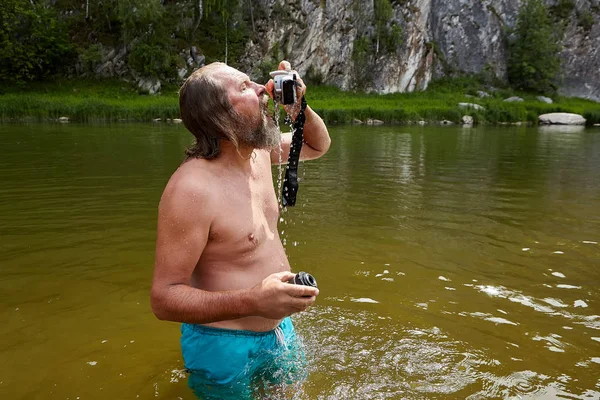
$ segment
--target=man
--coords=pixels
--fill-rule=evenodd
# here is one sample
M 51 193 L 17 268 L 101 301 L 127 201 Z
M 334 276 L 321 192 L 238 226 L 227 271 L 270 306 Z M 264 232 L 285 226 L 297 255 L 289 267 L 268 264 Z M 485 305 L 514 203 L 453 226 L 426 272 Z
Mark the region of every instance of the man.
M 277 230 L 279 208 L 272 180 L 271 165 L 288 159 L 292 134 L 281 135 L 268 111 L 268 100 L 273 91 L 273 80 L 263 86 L 251 81 L 247 75 L 221 63 L 213 63 L 198 70 L 189 77 L 180 90 L 180 109 L 184 124 L 196 138 L 196 144 L 187 151 L 187 158 L 170 179 L 164 191 L 159 207 L 155 265 L 151 296 L 152 310 L 159 319 L 183 322 L 181 342 L 185 366 L 191 372 L 189 385 L 202 398 L 241 398 L 250 396 L 250 388 L 256 382 L 286 383 L 297 371 L 297 345 L 290 315 L 304 310 L 314 303 L 319 291 L 315 288 L 287 283 L 293 276 Z M 301 160 L 317 159 L 329 149 L 330 140 L 326 125 L 314 111 L 307 107 Z M 285 109 L 293 120 L 297 117 L 300 107 L 296 104 Z M 297 98 L 301 98 L 307 90 L 302 80 L 298 79 Z M 291 71 L 290 64 L 283 60 L 278 69 Z

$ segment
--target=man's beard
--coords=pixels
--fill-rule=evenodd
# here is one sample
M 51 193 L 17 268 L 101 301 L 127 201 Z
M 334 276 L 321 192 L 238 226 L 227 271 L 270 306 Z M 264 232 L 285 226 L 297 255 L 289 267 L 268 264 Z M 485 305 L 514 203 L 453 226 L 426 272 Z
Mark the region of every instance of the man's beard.
M 240 116 L 236 116 L 234 124 L 237 128 L 234 133 L 237 137 L 239 147 L 249 147 L 255 149 L 259 149 L 272 150 L 280 145 L 281 133 L 273 118 L 269 113 L 268 106 L 268 95 L 264 95 L 260 104 L 261 112 L 258 118 L 252 123 L 243 120 Z M 252 126 L 255 128 L 248 128 Z

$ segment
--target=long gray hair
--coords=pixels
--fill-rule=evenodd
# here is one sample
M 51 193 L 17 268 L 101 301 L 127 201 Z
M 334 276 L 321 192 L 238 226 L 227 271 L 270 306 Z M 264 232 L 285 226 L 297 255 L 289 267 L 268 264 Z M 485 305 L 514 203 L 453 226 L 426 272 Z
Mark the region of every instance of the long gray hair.
M 181 88 L 179 94 L 180 114 L 185 126 L 196 138 L 196 143 L 185 151 L 188 158 L 194 158 L 215 159 L 220 153 L 220 140 L 229 140 L 238 149 L 238 141 L 235 135 L 232 124 L 236 121 L 236 115 L 229 101 L 226 88 L 215 78 L 213 72 L 218 68 L 227 65 L 219 62 L 214 62 L 195 71 L 185 82 Z

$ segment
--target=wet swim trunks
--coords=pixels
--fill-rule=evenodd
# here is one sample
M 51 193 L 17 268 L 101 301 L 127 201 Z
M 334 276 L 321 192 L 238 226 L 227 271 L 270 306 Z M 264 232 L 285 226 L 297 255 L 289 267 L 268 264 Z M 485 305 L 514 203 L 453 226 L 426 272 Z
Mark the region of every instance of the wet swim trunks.
M 252 399 L 254 393 L 272 385 L 290 384 L 306 379 L 305 358 L 302 348 L 295 333 L 291 319 L 287 317 L 276 329 L 266 332 L 259 332 L 224 329 L 191 324 L 182 324 L 181 344 L 185 367 L 190 374 L 188 382 L 190 387 L 199 398 L 205 400 L 214 399 L 225 400 Z

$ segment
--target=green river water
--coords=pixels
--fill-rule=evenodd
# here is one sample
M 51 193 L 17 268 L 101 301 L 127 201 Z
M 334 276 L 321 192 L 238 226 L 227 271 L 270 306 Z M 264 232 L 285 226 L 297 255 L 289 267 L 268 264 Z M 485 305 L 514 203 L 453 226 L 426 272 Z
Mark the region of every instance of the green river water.
M 302 164 L 298 206 L 282 214 L 280 229 L 293 269 L 311 272 L 318 281 L 321 293 L 314 308 L 295 317 L 295 324 L 307 347 L 310 375 L 303 388 L 295 393 L 296 399 L 500 399 L 600 398 L 600 129 L 558 130 L 538 128 L 386 127 L 335 127 L 331 127 L 332 149 L 322 159 Z M 0 125 L 0 399 L 191 399 L 179 349 L 179 324 L 157 321 L 148 306 L 153 263 L 157 205 L 164 185 L 179 163 L 191 137 L 183 127 L 156 124 L 84 125 Z

